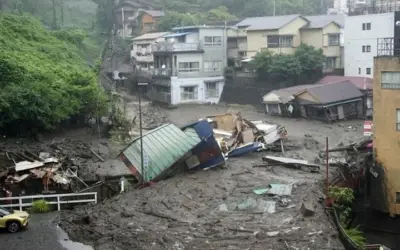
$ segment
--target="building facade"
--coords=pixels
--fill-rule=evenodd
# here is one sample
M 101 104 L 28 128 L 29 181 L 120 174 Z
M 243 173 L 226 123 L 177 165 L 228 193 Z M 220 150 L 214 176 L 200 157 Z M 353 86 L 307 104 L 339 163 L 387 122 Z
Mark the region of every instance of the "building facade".
M 165 41 L 157 43 L 152 46 L 152 50 L 154 58 L 153 81 L 150 87 L 149 95 L 152 100 L 168 104 L 173 106 L 185 103 L 218 103 L 224 86 L 224 68 L 226 67 L 227 59 L 226 53 L 227 49 L 226 28 L 218 26 L 193 26 L 189 27 L 182 27 L 173 29 L 174 33 L 164 36 Z
M 150 70 L 153 65 L 153 60 L 152 45 L 158 42 L 164 41 L 164 36 L 169 34 L 169 32 L 156 32 L 152 33 L 148 33 L 132 39 L 131 52 L 131 57 L 135 63 L 135 65 L 141 69 L 146 69 Z
M 294 53 L 297 47 L 302 43 L 314 46 L 315 48 L 322 49 L 327 57 L 326 70 L 332 70 L 343 67 L 343 58 L 342 53 L 343 37 L 342 30 L 344 22 L 344 15 L 338 15 L 308 16 L 294 15 L 287 15 L 285 16 L 276 16 L 247 18 L 237 24 L 228 31 L 228 58 L 230 61 L 230 65 L 237 65 L 239 61 L 245 62 L 256 55 L 259 52 L 266 49 L 274 53 L 281 53 L 290 54 Z
M 372 14 L 353 16 L 347 16 L 345 19 L 345 30 L 344 34 L 346 38 L 345 45 L 345 68 L 344 66 L 346 76 L 357 76 L 372 77 L 374 74 L 373 69 L 374 57 L 377 56 L 377 38 L 394 37 L 395 17 L 395 13 L 391 12 L 391 13 Z
M 375 209 L 395 215 L 400 215 L 400 182 L 398 181 L 400 174 L 400 167 L 398 164 L 400 161 L 400 94 L 400 38 L 387 38 L 385 39 L 378 39 L 378 46 L 382 41 L 385 45 L 386 50 L 378 50 L 378 55 L 374 58 L 373 97 L 374 106 L 373 115 L 373 134 L 374 138 L 373 143 L 376 166 L 371 171 L 373 174 L 370 179 L 371 206 Z

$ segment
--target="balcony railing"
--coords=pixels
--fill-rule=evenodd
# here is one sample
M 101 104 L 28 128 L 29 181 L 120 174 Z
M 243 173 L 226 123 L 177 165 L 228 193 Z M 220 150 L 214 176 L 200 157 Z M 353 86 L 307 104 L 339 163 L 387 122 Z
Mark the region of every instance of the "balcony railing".
M 400 57 L 400 38 L 395 38 L 391 37 L 393 38 L 378 38 L 377 41 L 377 56 L 395 56 Z
M 155 52 L 175 52 L 194 51 L 201 51 L 202 49 L 202 45 L 200 42 L 194 43 L 175 43 L 163 42 L 161 43 L 153 44 L 152 47 L 153 54 Z
M 247 51 L 247 43 L 239 43 L 238 46 L 239 51 Z
M 223 76 L 223 72 L 221 68 L 221 70 L 215 69 L 217 70 L 209 70 L 193 69 L 189 69 L 173 70 L 169 68 L 162 69 L 158 68 L 153 68 L 152 71 L 153 76 L 160 77 L 168 77 L 175 76 L 184 78 L 189 77 L 208 77 Z
M 166 68 L 165 69 L 159 68 L 154 68 L 153 71 L 153 75 L 156 76 L 160 76 L 169 77 L 173 75 L 172 69 Z

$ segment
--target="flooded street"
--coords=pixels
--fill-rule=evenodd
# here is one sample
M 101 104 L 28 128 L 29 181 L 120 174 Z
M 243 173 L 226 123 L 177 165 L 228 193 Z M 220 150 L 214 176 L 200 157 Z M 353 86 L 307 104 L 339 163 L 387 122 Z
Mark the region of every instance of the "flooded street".
M 3 230 L 0 234 L 0 249 L 10 249 L 39 250 L 37 249 L 46 250 L 93 250 L 93 248 L 76 242 L 70 241 L 66 233 L 61 228 L 57 226 L 59 213 L 55 212 L 54 213 L 44 214 L 33 214 L 31 218 L 30 225 L 25 229 L 17 233 L 13 234 L 8 233 Z

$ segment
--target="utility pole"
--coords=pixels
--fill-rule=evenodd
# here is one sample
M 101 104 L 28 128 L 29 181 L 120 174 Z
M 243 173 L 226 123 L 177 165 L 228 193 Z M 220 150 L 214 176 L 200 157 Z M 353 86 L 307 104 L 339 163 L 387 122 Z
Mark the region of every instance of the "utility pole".
M 273 16 L 277 15 L 276 14 L 276 0 L 274 0 L 273 3 Z
M 57 20 L 56 13 L 55 0 L 52 0 L 52 4 L 53 16 L 53 29 L 57 29 Z
M 60 1 L 61 16 L 61 27 L 65 26 L 64 25 L 64 0 L 60 0 L 61 2 Z

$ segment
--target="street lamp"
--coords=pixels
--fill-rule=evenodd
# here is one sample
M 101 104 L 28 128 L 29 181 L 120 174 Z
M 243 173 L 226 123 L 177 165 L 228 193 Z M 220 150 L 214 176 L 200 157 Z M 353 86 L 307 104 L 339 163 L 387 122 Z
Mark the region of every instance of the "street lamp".
M 144 167 L 144 158 L 143 145 L 142 122 L 142 118 L 141 99 L 141 86 L 148 86 L 148 83 L 138 83 L 138 92 L 139 110 L 139 120 L 140 138 L 140 146 L 141 164 L 141 172 L 142 178 L 141 183 L 143 186 L 145 182 Z

